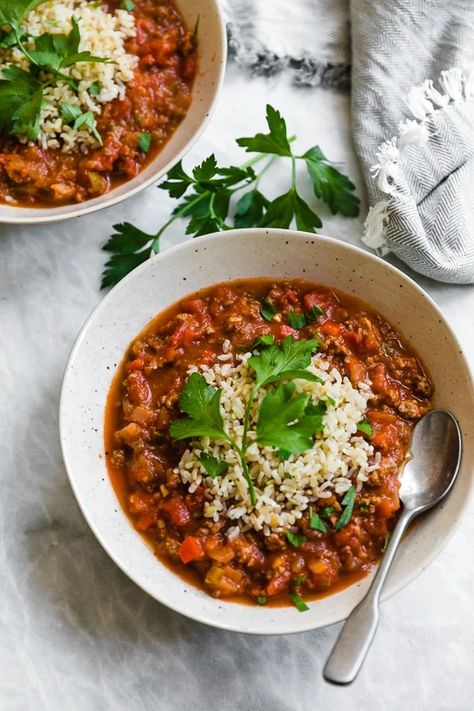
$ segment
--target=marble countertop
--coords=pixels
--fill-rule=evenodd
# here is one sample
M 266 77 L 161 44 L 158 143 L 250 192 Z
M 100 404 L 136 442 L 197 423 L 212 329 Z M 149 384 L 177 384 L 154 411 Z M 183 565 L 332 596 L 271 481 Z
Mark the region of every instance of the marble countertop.
M 99 214 L 66 223 L 36 228 L 0 226 L 0 406 L 1 440 L 0 475 L 0 708 L 4 711 L 168 711 L 172 709 L 294 711 L 329 709 L 380 711 L 468 711 L 474 694 L 474 628 L 472 542 L 474 535 L 474 503 L 449 543 L 435 562 L 406 589 L 384 604 L 381 624 L 370 655 L 357 681 L 349 688 L 334 688 L 323 681 L 320 671 L 338 632 L 338 626 L 287 637 L 252 637 L 219 631 L 194 623 L 158 604 L 128 580 L 102 550 L 78 509 L 66 477 L 58 441 L 58 399 L 64 366 L 77 332 L 101 296 L 98 287 L 104 256 L 100 249 L 113 223 L 128 219 L 151 231 L 164 221 L 171 204 L 165 194 L 152 187 L 137 197 Z M 214 150 L 222 162 L 239 155 L 233 139 L 262 127 L 266 101 L 282 109 L 304 148 L 319 142 L 330 159 L 341 163 L 363 191 L 351 143 L 348 95 L 334 91 L 290 87 L 285 77 L 251 79 L 231 66 L 217 112 L 205 134 L 188 158 L 190 165 Z M 474 286 L 445 286 L 416 276 L 449 317 L 474 367 Z M 358 245 L 363 220 L 337 218 L 324 214 L 325 233 Z M 175 226 L 163 243 L 164 247 L 183 239 L 181 225 Z M 273 176 L 267 185 L 277 195 L 279 180 Z

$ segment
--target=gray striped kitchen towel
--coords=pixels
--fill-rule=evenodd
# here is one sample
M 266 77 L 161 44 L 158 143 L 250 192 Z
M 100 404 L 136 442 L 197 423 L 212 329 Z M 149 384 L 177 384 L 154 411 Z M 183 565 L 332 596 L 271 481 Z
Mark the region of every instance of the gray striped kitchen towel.
M 292 71 L 296 82 L 311 85 L 344 85 L 349 75 L 348 66 L 351 61 L 353 137 L 367 186 L 370 207 L 363 238 L 365 244 L 383 254 L 394 253 L 417 272 L 444 282 L 473 283 L 474 277 L 474 0 L 312 0 L 222 0 L 228 24 L 231 53 L 239 63 L 256 72 L 268 74 L 286 67 Z

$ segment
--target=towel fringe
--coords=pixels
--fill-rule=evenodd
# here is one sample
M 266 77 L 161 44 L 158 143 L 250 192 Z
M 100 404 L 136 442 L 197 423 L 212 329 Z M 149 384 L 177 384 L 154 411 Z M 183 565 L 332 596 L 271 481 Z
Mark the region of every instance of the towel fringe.
M 426 146 L 431 136 L 436 134 L 430 132 L 426 123 L 433 113 L 445 109 L 449 104 L 474 99 L 474 68 L 463 70 L 457 66 L 441 72 L 438 82 L 439 88 L 435 87 L 433 80 L 429 79 L 419 86 L 412 87 L 408 93 L 405 100 L 412 117 L 400 123 L 398 135 L 382 143 L 376 152 L 376 162 L 370 170 L 380 191 L 389 196 L 389 199 L 377 202 L 369 210 L 364 226 L 363 243 L 383 255 L 389 252 L 386 237 L 389 220 L 389 211 L 391 200 L 400 191 L 397 183 L 401 172 L 400 159 L 402 151 L 408 146 L 422 147 Z

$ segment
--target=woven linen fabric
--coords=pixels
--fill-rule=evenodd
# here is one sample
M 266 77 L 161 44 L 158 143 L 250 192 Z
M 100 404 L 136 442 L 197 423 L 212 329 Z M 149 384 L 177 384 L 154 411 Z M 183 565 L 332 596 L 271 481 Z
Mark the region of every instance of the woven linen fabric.
M 352 60 L 352 117 L 354 142 L 361 165 L 371 206 L 365 225 L 364 242 L 383 255 L 391 251 L 417 272 L 444 282 L 474 283 L 474 70 L 474 1 L 467 0 L 351 0 L 350 4 L 339 0 L 224 0 L 223 5 L 228 24 L 231 53 L 239 63 L 256 72 L 268 74 L 286 67 L 292 69 L 296 81 L 311 85 L 343 85 L 347 78 L 347 65 Z

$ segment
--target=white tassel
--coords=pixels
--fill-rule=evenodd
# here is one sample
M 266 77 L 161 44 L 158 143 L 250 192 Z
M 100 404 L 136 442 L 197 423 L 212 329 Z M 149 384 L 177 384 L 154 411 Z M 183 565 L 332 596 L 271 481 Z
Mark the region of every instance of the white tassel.
M 433 80 L 426 80 L 423 85 L 426 97 L 436 106 L 440 108 L 444 108 L 448 104 L 450 100 L 449 96 L 438 91 L 434 86 Z
M 370 208 L 364 224 L 364 232 L 362 240 L 367 246 L 373 249 L 388 251 L 386 243 L 386 229 L 389 220 L 388 216 L 389 200 L 381 200 Z
M 474 98 L 474 68 L 470 68 L 472 69 L 466 71 L 464 75 L 464 95 L 467 100 Z
M 413 87 L 409 92 L 405 100 L 408 107 L 414 118 L 424 121 L 429 114 L 433 113 L 434 109 L 433 105 L 427 98 L 425 94 L 424 86 L 420 86 L 416 87 Z
M 439 81 L 442 88 L 452 101 L 457 101 L 462 99 L 463 89 L 463 72 L 459 67 L 455 67 L 448 70 L 442 71 Z
M 386 194 L 390 194 L 395 191 L 397 182 L 400 172 L 399 163 L 400 151 L 397 145 L 397 136 L 383 143 L 376 152 L 377 161 L 371 169 L 372 174 L 377 180 L 377 184 L 380 190 Z
M 419 123 L 418 121 L 408 119 L 399 124 L 399 146 L 401 151 L 405 146 L 412 145 L 422 147 L 427 144 L 430 136 L 428 129 L 425 123 Z

